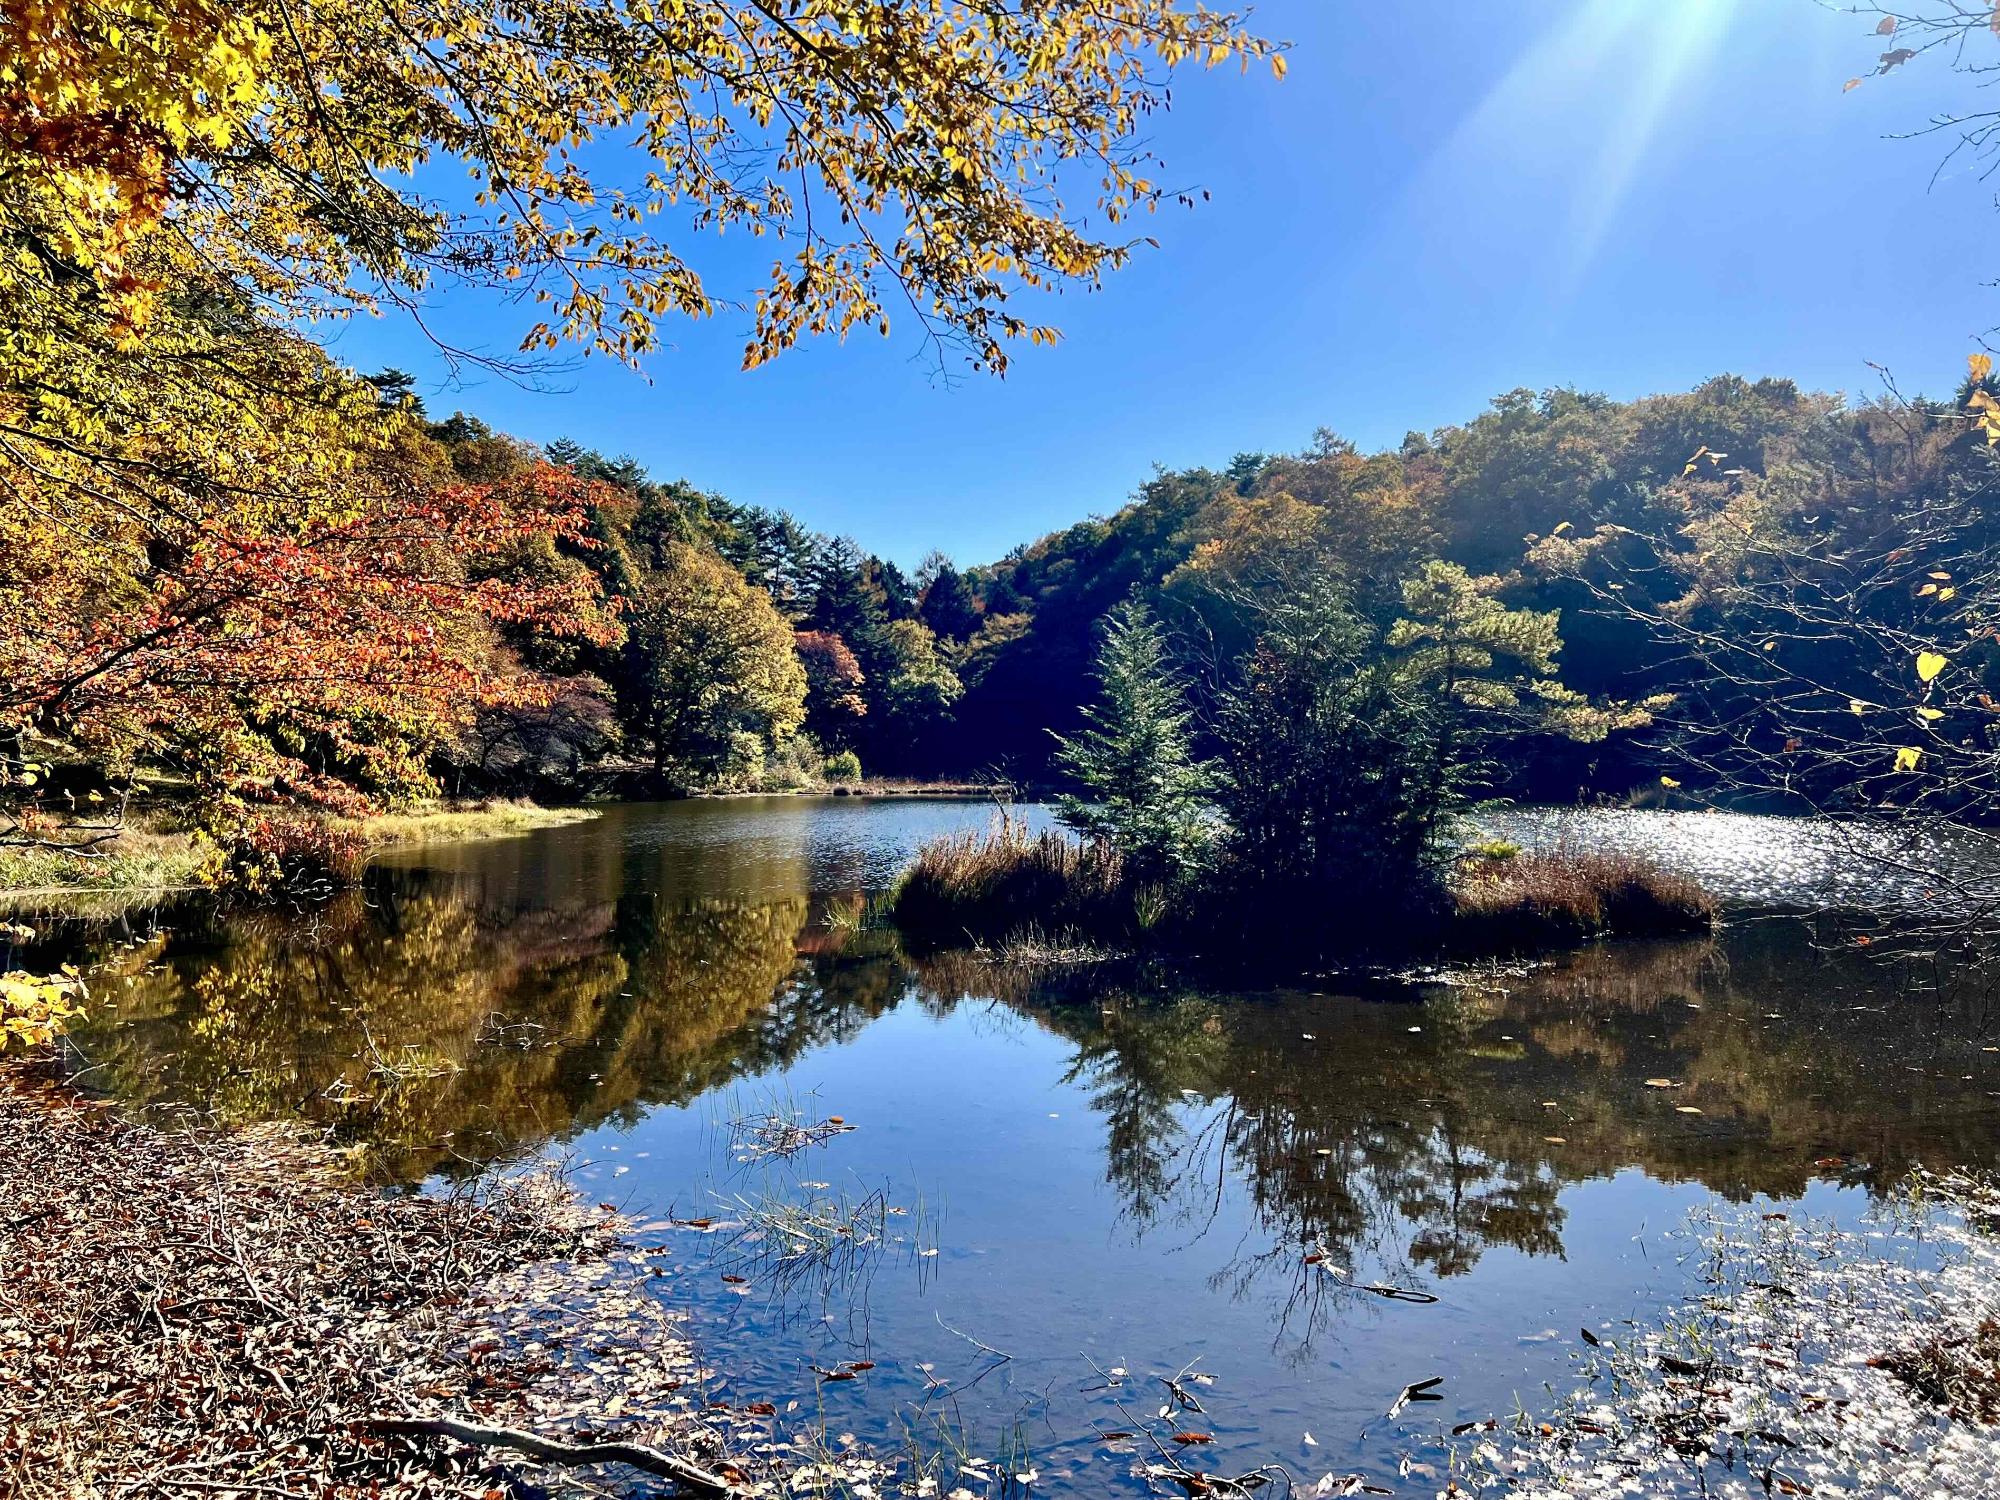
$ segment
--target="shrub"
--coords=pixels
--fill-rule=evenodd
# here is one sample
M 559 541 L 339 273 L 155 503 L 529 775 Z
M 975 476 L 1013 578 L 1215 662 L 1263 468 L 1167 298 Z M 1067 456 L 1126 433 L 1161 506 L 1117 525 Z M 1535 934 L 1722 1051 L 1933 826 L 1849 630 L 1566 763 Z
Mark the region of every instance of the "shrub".
M 862 778 L 862 766 L 858 756 L 852 749 L 844 749 L 826 757 L 823 763 L 822 774 L 829 781 L 847 783 L 858 783 Z
M 306 813 L 281 813 L 252 817 L 235 828 L 228 844 L 226 879 L 242 893 L 257 899 L 323 899 L 339 889 L 357 883 L 366 858 L 367 844 L 361 832 Z
M 890 913 L 904 936 L 919 945 L 1000 944 L 1035 932 L 1057 939 L 1083 938 L 1119 944 L 1130 942 L 1138 928 L 1133 896 L 1119 854 L 1102 843 L 1086 843 L 1053 830 L 1031 834 L 1018 822 L 1005 816 L 987 835 L 954 834 L 925 843 L 891 897 Z
M 1463 860 L 1453 890 L 1453 943 L 1482 952 L 1522 951 L 1579 941 L 1595 935 L 1662 936 L 1704 931 L 1713 925 L 1717 909 L 1713 897 L 1691 878 L 1667 870 L 1643 856 L 1617 851 L 1591 851 L 1565 843 L 1500 859 L 1476 852 Z

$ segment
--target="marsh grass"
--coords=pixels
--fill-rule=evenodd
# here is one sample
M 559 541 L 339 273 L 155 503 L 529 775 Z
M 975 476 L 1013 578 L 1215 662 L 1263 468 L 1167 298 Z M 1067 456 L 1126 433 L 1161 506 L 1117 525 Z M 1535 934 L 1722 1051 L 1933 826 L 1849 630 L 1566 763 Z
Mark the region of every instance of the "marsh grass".
M 1165 954 L 1238 954 L 1261 946 L 1245 936 L 1270 915 L 1268 900 L 1253 911 L 1221 866 L 1207 883 L 1170 892 L 1134 882 L 1114 849 L 1054 831 L 1032 832 L 1005 814 L 988 833 L 948 835 L 925 844 L 889 900 L 888 913 L 908 944 L 923 953 L 961 948 L 1005 964 L 1053 966 L 1099 963 L 1141 948 Z M 1296 925 L 1319 935 L 1342 934 L 1322 959 L 1386 958 L 1428 951 L 1485 956 L 1572 946 L 1599 936 L 1659 937 L 1707 931 L 1717 918 L 1717 903 L 1697 882 L 1636 854 L 1564 843 L 1528 852 L 1497 843 L 1476 847 L 1457 860 L 1441 900 L 1420 899 L 1357 923 L 1334 892 L 1299 907 Z
M 1643 857 L 1625 852 L 1587 849 L 1564 840 L 1548 848 L 1501 855 L 1478 851 L 1461 861 L 1452 888 L 1451 947 L 1486 954 L 1570 945 L 1598 936 L 1672 936 L 1709 930 L 1717 916 L 1717 902 L 1697 882 Z
M 1072 948 L 1131 943 L 1140 927 L 1133 893 L 1119 856 L 1113 850 L 1051 830 L 1030 833 L 1021 822 L 1004 814 L 989 833 L 948 835 L 925 843 L 891 896 L 889 912 L 905 939 L 921 947 L 978 946 L 999 947 L 1032 939 L 1039 946 Z

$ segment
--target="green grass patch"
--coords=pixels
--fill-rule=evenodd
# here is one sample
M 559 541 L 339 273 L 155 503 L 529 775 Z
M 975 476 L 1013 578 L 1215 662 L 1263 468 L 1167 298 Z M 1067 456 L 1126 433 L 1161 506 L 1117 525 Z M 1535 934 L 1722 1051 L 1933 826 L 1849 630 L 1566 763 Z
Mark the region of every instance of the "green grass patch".
M 142 899 L 209 883 L 220 869 L 221 855 L 215 844 L 200 832 L 132 826 L 113 837 L 81 849 L 37 847 L 0 847 L 0 906 L 18 907 L 78 893 L 129 894 Z

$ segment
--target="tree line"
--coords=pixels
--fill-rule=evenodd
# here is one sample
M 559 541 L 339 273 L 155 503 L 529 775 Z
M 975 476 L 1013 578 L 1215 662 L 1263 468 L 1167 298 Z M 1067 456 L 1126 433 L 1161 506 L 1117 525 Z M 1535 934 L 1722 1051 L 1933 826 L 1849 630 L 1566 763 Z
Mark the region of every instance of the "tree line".
M 1221 467 L 1156 472 L 1123 507 L 970 566 L 933 552 L 914 573 L 780 513 L 647 476 L 638 465 L 557 442 L 542 456 L 458 417 L 433 429 L 465 449 L 549 462 L 593 486 L 586 540 L 556 544 L 600 593 L 621 598 L 622 641 L 568 657 L 531 641 L 528 656 L 545 671 L 586 662 L 568 702 L 597 701 L 587 720 L 623 733 L 627 749 L 692 782 L 751 773 L 788 755 L 801 776 L 832 754 L 852 751 L 872 773 L 959 776 L 987 772 L 1032 786 L 1070 778 L 1060 752 L 1105 694 L 1097 660 L 1106 620 L 1136 604 L 1161 635 L 1159 671 L 1185 681 L 1197 746 L 1220 744 L 1224 695 L 1250 672 L 1273 605 L 1320 598 L 1354 628 L 1438 676 L 1499 733 L 1455 748 L 1486 786 L 1532 796 L 1806 792 L 1824 806 L 1895 796 L 1896 755 L 1859 757 L 1880 739 L 1852 706 L 1861 697 L 1937 740 L 1951 727 L 1973 752 L 1987 748 L 1982 721 L 1941 727 L 1895 697 L 1922 647 L 1941 642 L 1975 706 L 1990 664 L 1981 569 L 1996 554 L 1985 512 L 1995 473 L 1986 422 L 2000 385 L 1980 360 L 1952 398 L 1847 400 L 1774 379 L 1713 378 L 1688 392 L 1621 401 L 1574 390 L 1506 392 L 1476 417 L 1370 454 L 1326 432 L 1296 455 L 1240 455 Z M 774 615 L 731 665 L 676 661 L 660 602 L 675 592 L 718 602 L 745 584 Z M 1824 710 L 1805 733 L 1766 689 L 1774 672 L 1800 673 Z M 1860 575 L 1855 549 L 1872 547 L 1872 597 L 1842 628 L 1834 570 Z M 574 767 L 611 742 L 536 722 L 514 728 L 556 746 Z M 1496 651 L 1521 669 L 1509 686 L 1481 677 Z M 1815 603 L 1800 593 L 1808 558 L 1823 570 Z M 1700 642 L 1740 653 L 1729 671 Z M 1875 661 L 1855 655 L 1887 628 Z
M 1440 752 L 1441 766 L 1484 787 L 1549 797 L 1738 786 L 1792 741 L 1790 783 L 1822 800 L 1888 795 L 1924 761 L 1854 757 L 1884 684 L 1848 682 L 1805 734 L 1765 689 L 1774 670 L 1851 679 L 1858 636 L 1824 615 L 1844 607 L 1826 579 L 1816 604 L 1799 596 L 1803 566 L 1872 544 L 1878 624 L 1945 643 L 1972 698 L 1984 691 L 1990 651 L 1979 569 L 1996 555 L 1984 508 L 1994 470 L 1984 421 L 2000 387 L 1979 362 L 1951 400 L 1846 400 L 1779 381 L 1717 377 L 1687 392 L 1622 402 L 1576 390 L 1506 392 L 1476 417 L 1371 454 L 1325 431 L 1299 454 L 1243 454 L 1218 467 L 1155 472 L 1123 507 L 963 568 L 935 551 L 913 572 L 800 521 L 560 440 L 540 450 L 462 413 L 434 421 L 398 371 L 355 380 L 303 343 L 278 346 L 299 372 L 341 391 L 340 425 L 292 435 L 292 464 L 338 462 L 343 495 L 308 535 L 246 555 L 166 536 L 62 570 L 82 593 L 12 592 L 0 633 L 12 703 L 36 706 L 40 742 L 124 776 L 143 763 L 212 782 L 232 796 L 303 795 L 337 803 L 424 790 L 575 792 L 607 764 L 643 771 L 657 790 L 811 785 L 832 775 L 993 776 L 1032 786 L 1075 780 L 1062 752 L 1106 693 L 1097 662 L 1106 622 L 1135 607 L 1158 638 L 1158 674 L 1184 684 L 1196 751 L 1224 743 L 1229 693 L 1272 664 L 1272 611 L 1321 604 L 1313 642 L 1368 638 L 1428 673 L 1499 732 Z M 1728 643 L 1741 665 L 1725 672 L 1699 642 Z M 1506 683 L 1485 675 L 1496 654 L 1519 669 Z M 35 762 L 24 728 L 11 750 L 19 767 Z M 1802 778 L 1807 743 L 1826 752 Z

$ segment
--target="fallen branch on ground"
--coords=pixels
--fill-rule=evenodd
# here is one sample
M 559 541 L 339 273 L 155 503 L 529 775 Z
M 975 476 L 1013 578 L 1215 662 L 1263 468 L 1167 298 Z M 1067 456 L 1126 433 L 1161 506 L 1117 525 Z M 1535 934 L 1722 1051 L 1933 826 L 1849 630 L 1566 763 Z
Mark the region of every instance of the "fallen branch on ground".
M 378 1419 L 367 1423 L 367 1431 L 379 1435 L 448 1437 L 468 1445 L 515 1449 L 537 1460 L 573 1466 L 619 1464 L 668 1478 L 706 1494 L 725 1496 L 745 1493 L 726 1479 L 680 1457 L 646 1445 L 622 1442 L 569 1443 L 519 1429 L 483 1426 L 447 1417 L 420 1419 Z

